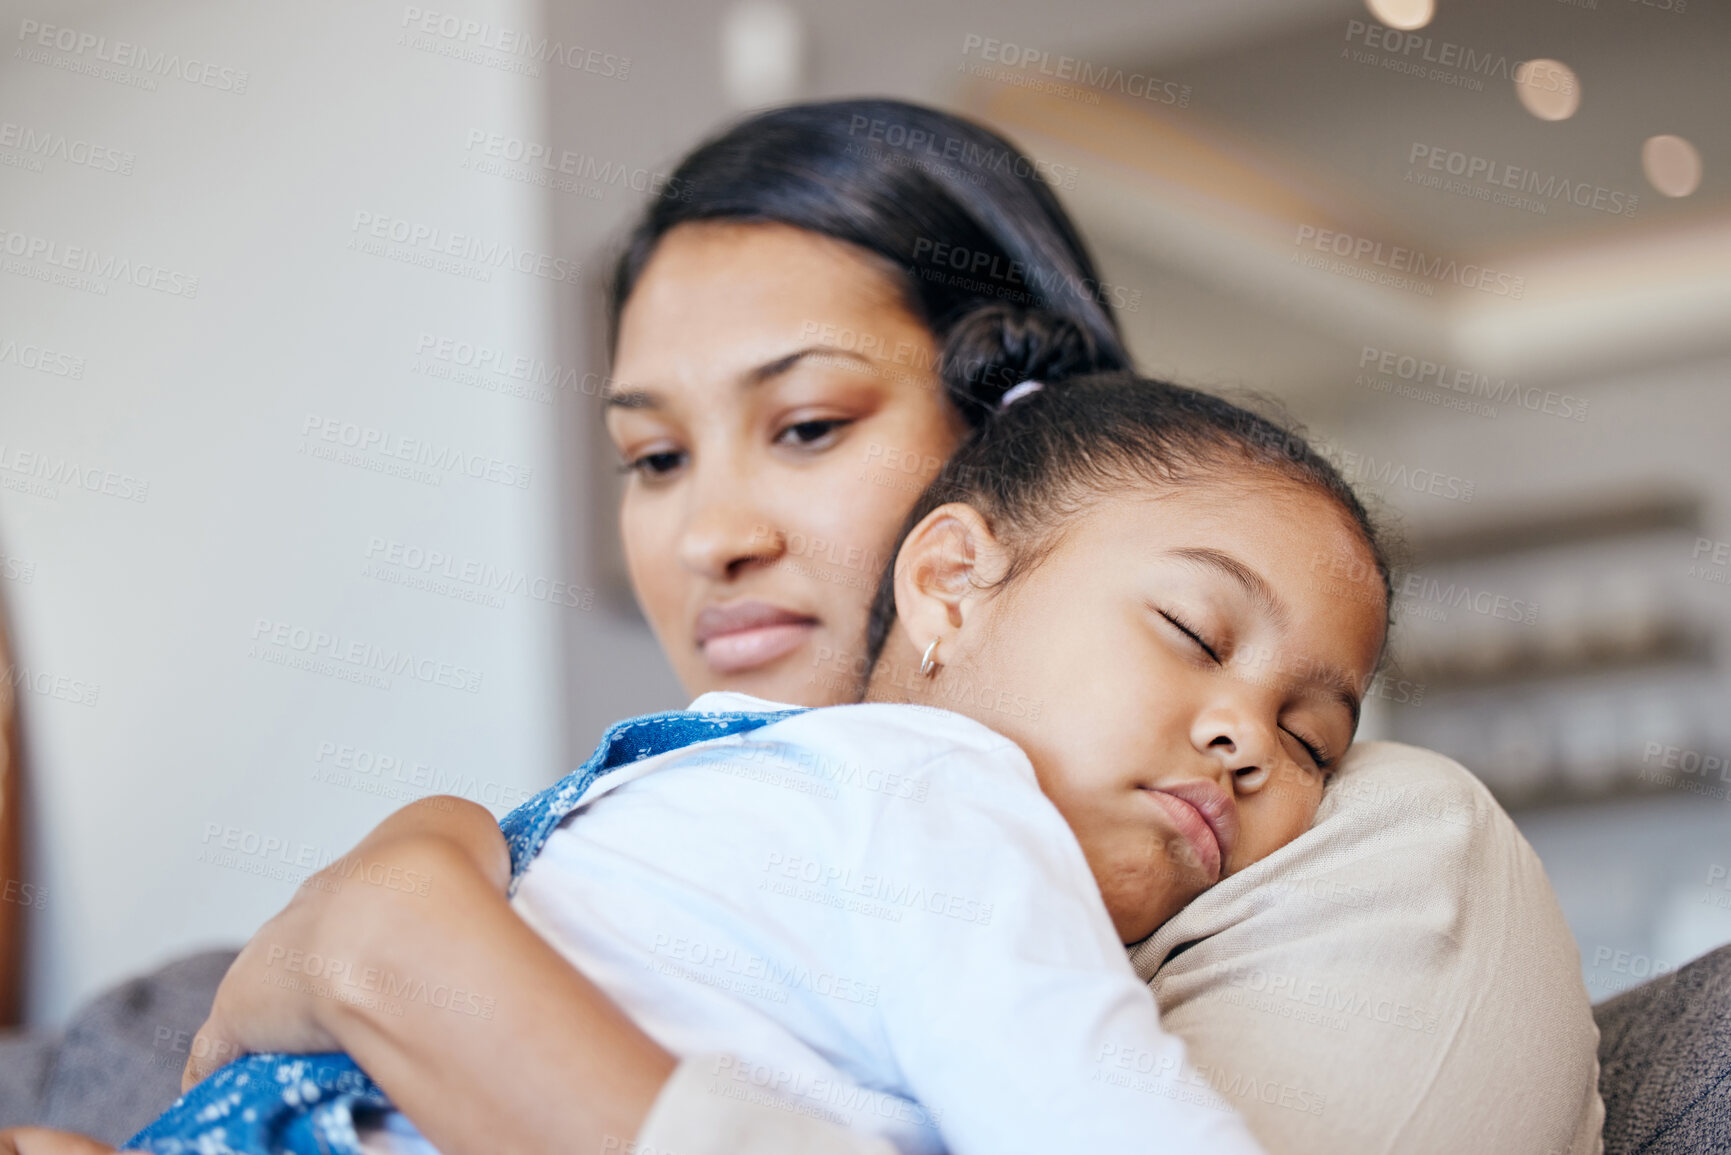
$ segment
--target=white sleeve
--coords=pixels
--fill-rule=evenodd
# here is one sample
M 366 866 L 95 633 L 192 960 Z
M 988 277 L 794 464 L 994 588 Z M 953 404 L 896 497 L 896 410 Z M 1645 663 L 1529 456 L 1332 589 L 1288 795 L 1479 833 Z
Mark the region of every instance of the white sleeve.
M 892 978 L 880 1003 L 888 1045 L 914 1095 L 929 1112 L 953 1155 L 1002 1155 L 1009 1152 L 1089 1151 L 1090 1155 L 1149 1152 L 1260 1155 L 1261 1149 L 1241 1117 L 1214 1092 L 1218 1076 L 1188 1066 L 1182 1040 L 1163 1031 L 1153 996 L 1134 972 L 1113 928 L 1083 854 L 1066 823 L 1033 782 L 1031 769 L 973 755 L 948 757 L 930 767 L 933 788 L 925 805 L 905 808 L 898 821 L 879 824 L 867 864 L 922 892 L 901 922 L 870 935 L 891 955 L 880 963 Z

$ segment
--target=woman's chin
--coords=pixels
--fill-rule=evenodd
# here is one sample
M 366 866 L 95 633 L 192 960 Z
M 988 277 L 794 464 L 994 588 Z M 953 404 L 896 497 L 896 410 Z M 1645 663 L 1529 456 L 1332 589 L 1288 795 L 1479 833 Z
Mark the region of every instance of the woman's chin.
M 861 699 L 864 687 L 862 681 L 846 671 L 838 672 L 795 651 L 762 666 L 723 675 L 707 668 L 701 669 L 699 677 L 686 683 L 698 693 L 713 691 L 731 691 L 786 704 L 812 707 L 855 703 Z

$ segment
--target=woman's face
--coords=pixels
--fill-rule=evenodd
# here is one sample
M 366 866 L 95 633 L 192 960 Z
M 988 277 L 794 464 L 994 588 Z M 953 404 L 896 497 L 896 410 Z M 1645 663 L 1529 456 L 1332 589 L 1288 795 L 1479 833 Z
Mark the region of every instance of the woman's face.
M 870 601 L 907 509 L 959 442 L 965 426 L 941 388 L 932 334 L 903 302 L 897 282 L 870 253 L 814 233 L 776 224 L 703 223 L 679 225 L 661 240 L 622 313 L 612 385 L 604 399 L 608 431 L 630 472 L 620 517 L 625 553 L 637 599 L 689 694 L 727 688 L 798 705 L 856 702 L 863 691 L 863 639 Z

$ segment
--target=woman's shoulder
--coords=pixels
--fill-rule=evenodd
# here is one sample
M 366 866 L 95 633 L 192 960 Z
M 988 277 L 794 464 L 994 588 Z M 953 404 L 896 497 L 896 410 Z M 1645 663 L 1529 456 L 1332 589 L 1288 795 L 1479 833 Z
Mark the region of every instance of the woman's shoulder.
M 1293 842 L 1206 892 L 1131 952 L 1133 965 L 1152 985 L 1168 1027 L 1185 1038 L 1196 1061 L 1217 1070 L 1301 1083 L 1317 1109 L 1311 1114 L 1268 1109 L 1252 1095 L 1239 1101 L 1249 1118 L 1284 1136 L 1287 1153 L 1378 1148 L 1420 1153 L 1466 1150 L 1575 1150 L 1573 1136 L 1597 1133 L 1596 1034 L 1577 949 L 1540 863 L 1506 812 L 1468 769 L 1439 753 L 1391 742 L 1355 743 L 1332 780 L 1312 828 Z M 1493 1084 L 1522 1111 L 1484 1111 L 1483 1090 Z
M 867 702 L 814 708 L 791 714 L 764 728 L 760 735 L 763 740 L 788 742 L 839 754 L 908 774 L 964 775 L 974 770 L 998 776 L 1009 774 L 1037 787 L 1031 764 L 1016 743 L 975 719 L 954 711 L 911 703 Z

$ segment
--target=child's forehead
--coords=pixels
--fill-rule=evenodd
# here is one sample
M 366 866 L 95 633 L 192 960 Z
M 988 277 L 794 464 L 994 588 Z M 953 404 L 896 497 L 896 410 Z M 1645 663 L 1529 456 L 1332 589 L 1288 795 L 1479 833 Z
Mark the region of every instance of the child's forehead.
M 1251 473 L 1219 473 L 1102 493 L 1084 504 L 1079 514 L 1092 524 L 1093 536 L 1121 543 L 1126 549 L 1143 548 L 1204 535 L 1217 539 L 1238 540 L 1252 546 L 1298 535 L 1306 536 L 1319 548 L 1354 556 L 1371 552 L 1351 514 L 1332 493 L 1264 467 Z M 1183 544 L 1219 544 L 1215 541 L 1187 541 Z
M 1091 584 L 1137 589 L 1181 571 L 1228 599 L 1222 604 L 1241 604 L 1279 629 L 1280 635 L 1301 648 L 1327 650 L 1329 665 L 1353 669 L 1379 654 L 1386 622 L 1382 581 L 1373 550 L 1346 510 L 1324 491 L 1292 483 L 1282 486 L 1204 485 L 1187 494 L 1174 487 L 1164 495 L 1127 493 L 1098 505 L 1067 543 L 1071 553 L 1063 580 L 1072 594 Z M 1344 569 L 1361 578 L 1349 584 L 1330 576 Z

